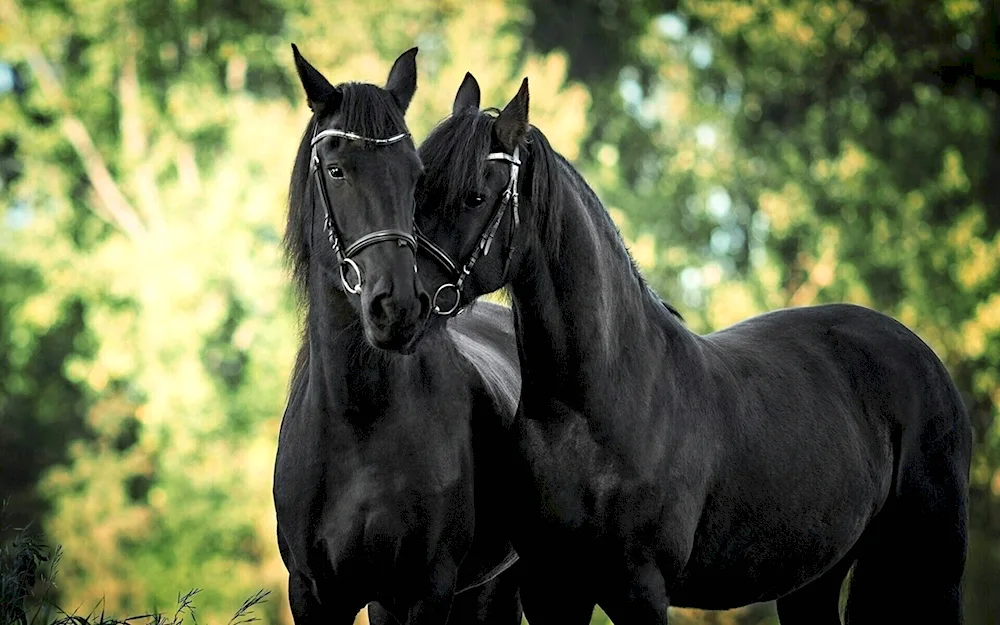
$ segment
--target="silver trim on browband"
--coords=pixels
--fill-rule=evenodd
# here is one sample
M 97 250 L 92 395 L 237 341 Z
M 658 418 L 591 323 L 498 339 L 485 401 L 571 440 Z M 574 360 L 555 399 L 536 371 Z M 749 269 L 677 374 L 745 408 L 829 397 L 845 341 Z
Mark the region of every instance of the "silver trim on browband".
M 336 137 L 343 138 L 354 141 L 362 141 L 372 143 L 376 145 L 387 145 L 395 143 L 409 136 L 409 133 L 404 132 L 388 138 L 380 139 L 366 137 L 350 132 L 337 129 L 327 129 L 316 134 L 312 139 L 310 145 L 315 146 L 318 141 L 327 137 Z

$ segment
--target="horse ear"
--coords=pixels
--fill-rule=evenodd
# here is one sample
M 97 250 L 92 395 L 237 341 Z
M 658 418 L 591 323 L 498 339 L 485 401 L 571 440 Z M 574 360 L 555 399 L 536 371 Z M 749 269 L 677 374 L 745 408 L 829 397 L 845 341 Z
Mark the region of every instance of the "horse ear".
M 457 92 L 453 105 L 452 115 L 455 115 L 468 109 L 474 109 L 478 111 L 480 107 L 481 92 L 477 81 L 471 73 L 467 72 Z
M 338 100 L 339 91 L 317 70 L 303 57 L 294 43 L 291 45 L 295 61 L 296 69 L 306 94 L 309 107 L 314 113 L 318 113 L 326 107 Z
M 400 55 L 390 70 L 385 89 L 391 93 L 401 109 L 405 113 L 417 88 L 417 71 L 415 59 L 418 51 L 418 47 L 413 47 Z
M 528 116 L 529 98 L 528 80 L 525 76 L 518 92 L 498 116 L 495 125 L 495 132 L 498 140 L 509 150 L 513 150 L 527 135 L 529 128 Z

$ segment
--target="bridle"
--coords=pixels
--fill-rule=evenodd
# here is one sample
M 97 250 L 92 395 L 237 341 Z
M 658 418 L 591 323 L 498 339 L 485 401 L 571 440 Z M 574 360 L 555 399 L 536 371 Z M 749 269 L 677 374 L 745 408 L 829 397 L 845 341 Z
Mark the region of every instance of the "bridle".
M 512 154 L 501 152 L 490 153 L 485 157 L 485 161 L 505 161 L 511 164 L 510 176 L 500 202 L 480 237 L 478 243 L 466 262 L 461 268 L 447 253 L 416 229 L 416 237 L 420 244 L 453 278 L 453 282 L 442 284 L 435 292 L 432 302 L 432 309 L 437 315 L 450 316 L 458 311 L 465 282 L 480 258 L 489 254 L 494 238 L 508 207 L 512 207 L 512 215 L 508 254 L 504 264 L 503 274 L 505 279 L 515 250 L 514 238 L 519 222 L 519 196 L 517 188 L 519 169 L 521 164 L 519 147 L 515 147 Z M 454 292 L 454 303 L 445 310 L 439 302 L 441 295 L 449 292 Z
M 321 165 L 316 148 L 319 142 L 329 137 L 343 138 L 352 141 L 363 141 L 378 146 L 387 146 L 398 142 L 408 137 L 409 133 L 405 132 L 383 139 L 368 138 L 354 133 L 337 129 L 328 129 L 314 134 L 311 140 L 310 169 L 316 183 L 317 191 L 323 203 L 325 214 L 325 229 L 332 251 L 336 254 L 342 284 L 347 292 L 354 294 L 360 294 L 363 281 L 361 270 L 352 257 L 367 247 L 384 242 L 395 241 L 400 247 L 409 246 L 416 255 L 417 242 L 413 235 L 404 231 L 392 229 L 380 230 L 366 234 L 344 249 L 334 221 L 329 199 L 322 181 Z M 349 274 L 352 269 L 357 279 L 353 285 L 350 281 Z

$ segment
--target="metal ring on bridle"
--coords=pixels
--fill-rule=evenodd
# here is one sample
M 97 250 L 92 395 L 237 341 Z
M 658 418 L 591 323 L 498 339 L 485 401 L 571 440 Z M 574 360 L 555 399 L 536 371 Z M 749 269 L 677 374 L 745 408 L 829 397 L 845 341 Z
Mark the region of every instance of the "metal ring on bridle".
M 461 299 L 461 289 L 455 284 L 447 283 L 440 286 L 436 291 L 432 300 L 432 308 L 435 313 L 439 315 L 446 316 L 453 314 L 459 307 Z M 442 310 L 438 302 L 441 292 L 451 289 L 455 292 L 455 297 L 453 305 L 447 310 Z
M 360 294 L 362 285 L 362 275 L 359 266 L 350 257 L 345 257 L 340 263 L 340 276 L 345 290 L 353 294 Z M 351 285 L 349 281 L 347 272 L 352 268 L 357 276 L 356 284 Z

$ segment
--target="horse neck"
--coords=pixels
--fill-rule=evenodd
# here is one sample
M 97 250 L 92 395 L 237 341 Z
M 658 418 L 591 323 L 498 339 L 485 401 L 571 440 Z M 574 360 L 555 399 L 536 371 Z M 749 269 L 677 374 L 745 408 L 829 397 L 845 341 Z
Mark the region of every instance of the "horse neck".
M 588 404 L 591 408 L 629 404 L 621 395 L 658 382 L 650 378 L 650 359 L 655 357 L 657 365 L 680 359 L 694 336 L 675 319 L 639 276 L 618 233 L 602 205 L 582 181 L 569 171 L 569 164 L 560 163 L 560 188 L 554 195 L 554 204 L 541 210 L 556 210 L 551 217 L 559 220 L 558 227 L 532 233 L 527 252 L 527 268 L 511 285 L 517 318 L 523 383 L 530 395 L 555 398 L 576 409 Z M 559 242 L 542 240 L 545 235 L 557 237 Z

